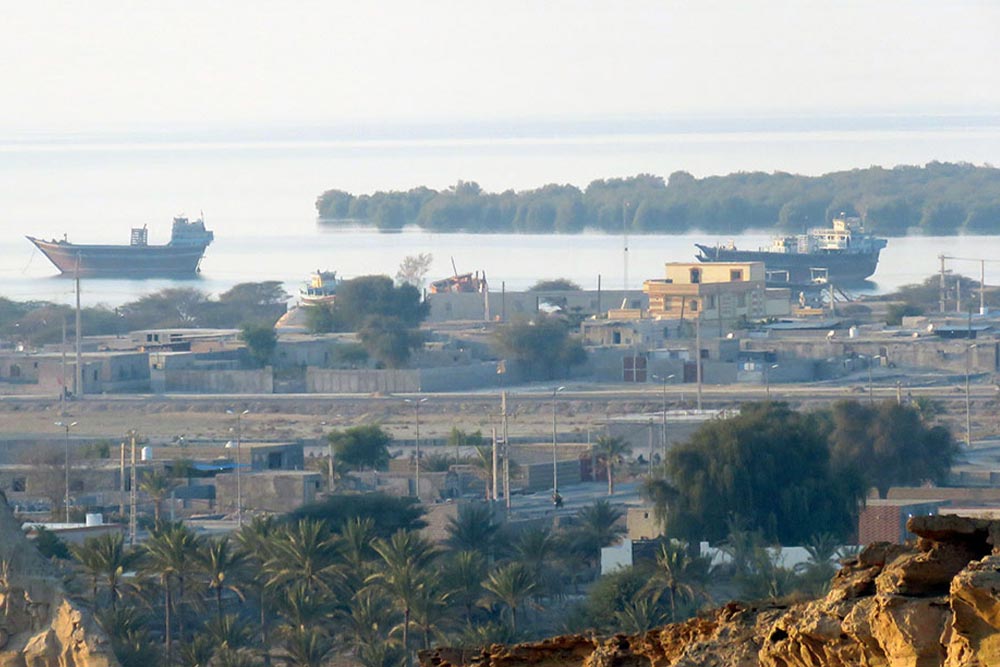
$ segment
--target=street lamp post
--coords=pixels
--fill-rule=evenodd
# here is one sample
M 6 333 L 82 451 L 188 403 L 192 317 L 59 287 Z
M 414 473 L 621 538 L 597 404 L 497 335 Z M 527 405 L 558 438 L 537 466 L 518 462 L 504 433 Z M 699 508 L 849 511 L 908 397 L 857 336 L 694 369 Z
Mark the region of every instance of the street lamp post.
M 779 367 L 779 364 L 765 364 L 764 370 L 764 374 L 766 395 L 766 399 L 769 403 L 771 398 L 770 392 L 770 388 L 769 379 L 770 369 L 775 369 Z
M 667 431 L 667 385 L 668 381 L 674 378 L 676 374 L 670 374 L 666 376 L 662 377 L 654 374 L 652 377 L 662 383 L 662 402 L 661 425 L 662 461 L 665 459 L 668 446 Z
M 70 474 L 69 433 L 70 429 L 79 423 L 75 421 L 69 422 L 56 421 L 55 425 L 62 427 L 65 433 L 64 440 L 64 452 L 65 494 L 64 498 L 65 512 L 65 519 L 66 523 L 70 523 Z
M 237 423 L 236 428 L 236 477 L 237 505 L 237 522 L 239 527 L 243 527 L 243 509 L 241 479 L 241 449 L 242 431 L 241 420 L 243 416 L 249 414 L 249 408 L 237 413 L 231 409 L 227 409 L 227 414 L 235 414 Z
M 966 443 L 966 447 L 971 449 L 971 412 L 970 389 L 970 359 L 971 345 L 966 348 L 965 371 L 965 399 Z
M 557 449 L 557 406 L 556 399 L 558 394 L 566 389 L 563 385 L 552 390 L 552 453 L 553 475 L 553 500 L 558 496 L 558 472 Z
M 420 405 L 428 400 L 426 397 L 417 400 L 411 399 L 404 399 L 404 402 L 414 405 L 415 421 L 415 488 L 414 495 L 419 501 L 421 456 L 420 445 L 420 432 L 419 409 Z

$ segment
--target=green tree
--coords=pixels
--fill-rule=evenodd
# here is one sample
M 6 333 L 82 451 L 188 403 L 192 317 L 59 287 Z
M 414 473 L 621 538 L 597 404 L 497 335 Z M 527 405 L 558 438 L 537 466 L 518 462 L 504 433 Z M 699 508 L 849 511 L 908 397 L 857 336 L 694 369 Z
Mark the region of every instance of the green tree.
M 270 363 L 277 345 L 277 334 L 272 326 L 249 324 L 244 324 L 241 330 L 240 338 L 246 345 L 251 357 L 258 366 L 262 367 Z
M 275 535 L 270 557 L 264 565 L 271 587 L 279 588 L 293 582 L 300 583 L 313 593 L 331 593 L 335 582 L 340 577 L 339 550 L 325 523 L 315 519 L 301 518 L 283 527 Z
M 656 557 L 656 568 L 647 588 L 653 595 L 654 602 L 658 601 L 661 596 L 666 595 L 669 603 L 670 621 L 675 622 L 681 620 L 678 610 L 678 602 L 711 601 L 705 588 L 710 570 L 710 559 L 700 556 L 692 557 L 689 553 L 689 545 L 684 543 L 666 542 L 661 545 Z
M 616 465 L 620 465 L 623 461 L 625 456 L 631 452 L 631 446 L 622 438 L 606 436 L 600 436 L 594 447 L 594 452 L 597 457 L 604 465 L 606 470 L 608 485 L 608 495 L 614 495 L 614 469 Z
M 926 425 L 917 408 L 892 401 L 886 401 L 873 406 L 855 401 L 838 401 L 831 409 L 832 430 L 830 437 L 834 465 L 849 474 L 858 475 L 868 486 L 877 488 L 881 497 L 885 498 L 891 486 L 897 484 L 918 484 L 929 481 L 938 483 L 944 480 L 959 449 L 946 427 Z
M 216 540 L 210 540 L 203 542 L 197 554 L 198 568 L 206 577 L 208 587 L 215 597 L 216 603 L 217 618 L 221 621 L 223 617 L 222 598 L 224 590 L 228 590 L 235 594 L 240 600 L 244 600 L 242 579 L 246 574 L 247 558 L 245 553 L 233 548 L 228 535 Z
M 200 540 L 192 531 L 181 524 L 159 524 L 151 536 L 143 545 L 142 565 L 145 572 L 158 578 L 164 595 L 164 634 L 167 663 L 172 660 L 173 621 L 175 584 L 177 585 L 180 598 L 183 599 L 185 578 L 193 567 L 194 555 L 198 550 Z
M 380 589 L 393 600 L 397 608 L 403 615 L 402 637 L 407 666 L 410 662 L 409 629 L 413 607 L 420 596 L 423 588 L 429 585 L 428 568 L 436 555 L 433 545 L 414 532 L 398 531 L 388 540 L 377 540 L 373 547 L 382 560 L 379 569 L 369 576 L 368 583 Z
M 125 545 L 124 538 L 121 533 L 116 532 L 88 538 L 83 543 L 71 545 L 70 550 L 74 558 L 79 562 L 92 578 L 93 584 L 93 601 L 97 604 L 98 581 L 102 579 L 110 597 L 110 606 L 114 610 L 121 595 L 120 587 L 124 573 L 131 570 L 138 564 L 140 555 L 139 551 L 129 550 Z
M 366 318 L 363 325 L 358 331 L 358 337 L 367 352 L 379 367 L 398 368 L 405 366 L 413 351 L 421 348 L 424 343 L 424 336 L 419 330 L 411 328 L 399 317 L 377 315 Z
M 468 550 L 453 553 L 444 568 L 442 580 L 448 583 L 449 589 L 446 596 L 449 601 L 461 606 L 465 611 L 466 622 L 471 623 L 474 604 L 480 599 L 482 592 L 482 582 L 486 574 L 487 567 L 486 560 L 479 551 Z
M 552 291 L 581 291 L 580 285 L 571 280 L 564 278 L 558 278 L 557 279 L 539 280 L 527 290 L 531 292 Z
M 154 506 L 154 522 L 159 524 L 161 520 L 162 508 L 163 501 L 168 497 L 175 486 L 176 482 L 159 470 L 155 470 L 142 476 L 139 485 L 139 490 L 146 494 L 153 500 Z
M 536 589 L 536 585 L 532 579 L 531 574 L 521 563 L 513 562 L 502 566 L 490 573 L 483 585 L 485 589 L 491 593 L 506 606 L 509 612 L 512 633 L 516 635 L 517 631 L 517 610 L 529 599 Z
M 567 538 L 571 549 L 581 555 L 583 559 L 593 565 L 599 564 L 600 549 L 613 544 L 624 531 L 624 527 L 621 523 L 622 513 L 610 504 L 607 500 L 601 499 L 579 510 L 575 518 L 575 522 L 568 532 Z
M 399 530 L 418 530 L 427 526 L 422 517 L 424 512 L 415 498 L 390 496 L 386 494 L 376 492 L 361 494 L 339 494 L 328 496 L 322 500 L 302 506 L 290 514 L 292 519 L 311 518 L 323 521 L 332 532 L 342 534 L 347 524 L 352 521 L 371 519 L 373 535 L 386 539 Z
M 794 412 L 781 402 L 743 404 L 740 416 L 708 422 L 698 429 L 689 442 L 674 447 L 667 453 L 666 470 L 677 495 L 668 509 L 668 533 L 691 542 L 724 539 L 728 521 L 734 521 L 752 530 L 759 529 L 769 538 L 789 545 L 803 542 L 820 527 L 837 535 L 848 535 L 853 528 L 858 506 L 865 493 L 855 474 L 831 465 L 829 445 L 821 421 L 813 416 Z
M 407 283 L 396 286 L 388 276 L 361 276 L 360 277 L 342 282 L 338 287 L 334 311 L 347 331 L 358 331 L 371 316 L 396 318 L 408 327 L 416 327 L 424 320 L 429 312 L 429 305 L 422 301 L 419 289 Z
M 448 536 L 444 542 L 449 548 L 456 551 L 476 551 L 487 557 L 492 557 L 497 541 L 500 536 L 500 526 L 494 519 L 493 510 L 491 506 L 485 503 L 470 504 L 459 505 L 457 516 L 449 517 L 446 527 Z
M 520 363 L 526 368 L 549 380 L 568 372 L 570 368 L 585 361 L 586 355 L 578 338 L 570 335 L 566 324 L 558 318 L 537 314 L 532 321 L 523 320 L 499 327 L 494 340 L 499 353 Z
M 334 447 L 335 457 L 339 467 L 349 469 L 367 469 L 384 470 L 388 467 L 389 457 L 388 446 L 391 441 L 391 436 L 377 425 L 371 424 L 351 427 L 344 430 L 335 430 L 328 434 L 327 439 Z

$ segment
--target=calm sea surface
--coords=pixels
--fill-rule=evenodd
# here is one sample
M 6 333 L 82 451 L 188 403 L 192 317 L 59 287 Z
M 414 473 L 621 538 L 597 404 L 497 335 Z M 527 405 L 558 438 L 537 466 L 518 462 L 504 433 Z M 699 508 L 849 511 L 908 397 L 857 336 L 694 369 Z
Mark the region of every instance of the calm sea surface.
M 748 131 L 726 124 L 670 132 L 657 127 L 636 135 L 592 130 L 564 136 L 448 136 L 446 131 L 425 138 L 320 136 L 236 137 L 226 140 L 156 136 L 0 138 L 0 297 L 70 302 L 73 288 L 24 238 L 25 233 L 50 239 L 67 233 L 71 241 L 127 243 L 130 226 L 149 225 L 151 243 L 166 242 L 172 215 L 184 212 L 195 218 L 201 210 L 217 238 L 206 254 L 199 280 L 83 281 L 84 302 L 116 305 L 167 286 L 185 284 L 216 294 L 241 281 L 280 280 L 293 292 L 313 269 L 336 270 L 345 277 L 374 273 L 394 274 L 404 256 L 427 251 L 435 258 L 429 278 L 451 275 L 452 258 L 460 271 L 485 270 L 493 288 L 521 289 L 541 278 L 565 277 L 595 288 L 599 273 L 606 288 L 620 287 L 624 280 L 622 237 L 593 234 L 573 236 L 432 234 L 414 230 L 396 234 L 317 227 L 313 203 L 318 194 L 331 187 L 359 193 L 424 185 L 441 188 L 460 180 L 477 180 L 486 190 L 524 189 L 555 181 L 585 186 L 591 179 L 649 173 L 664 175 L 681 168 L 699 176 L 744 170 L 783 171 L 810 174 L 870 165 L 921 164 L 934 160 L 1000 163 L 1000 123 L 960 120 L 899 124 L 884 122 L 821 128 L 801 124 L 791 131 L 766 127 Z M 891 239 L 868 291 L 886 291 L 936 272 L 938 253 L 1000 260 L 1000 237 L 911 238 Z M 630 238 L 629 287 L 638 287 L 643 279 L 662 275 L 662 262 L 693 259 L 695 242 L 728 242 L 730 237 L 692 234 L 680 236 L 634 236 Z M 739 246 L 756 247 L 768 244 L 767 234 L 732 238 Z M 987 283 L 1000 284 L 1000 263 L 987 265 Z M 978 276 L 978 263 L 956 264 L 953 268 Z

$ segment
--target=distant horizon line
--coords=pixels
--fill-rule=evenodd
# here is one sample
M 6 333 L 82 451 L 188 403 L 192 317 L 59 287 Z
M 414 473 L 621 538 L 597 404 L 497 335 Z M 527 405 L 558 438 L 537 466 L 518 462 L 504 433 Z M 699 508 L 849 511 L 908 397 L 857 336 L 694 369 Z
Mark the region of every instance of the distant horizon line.
M 788 134 L 825 132 L 854 133 L 880 131 L 913 132 L 967 130 L 1000 130 L 1000 111 L 951 112 L 768 113 L 605 116 L 560 118 L 532 117 L 480 119 L 447 119 L 346 121 L 330 123 L 258 122 L 249 123 L 191 122 L 120 124 L 106 127 L 13 129 L 0 132 L 0 148 L 105 144 L 111 146 L 129 143 L 157 146 L 166 144 L 251 145 L 325 143 L 423 142 L 434 141 L 510 140 L 555 141 L 603 137 L 767 134 Z

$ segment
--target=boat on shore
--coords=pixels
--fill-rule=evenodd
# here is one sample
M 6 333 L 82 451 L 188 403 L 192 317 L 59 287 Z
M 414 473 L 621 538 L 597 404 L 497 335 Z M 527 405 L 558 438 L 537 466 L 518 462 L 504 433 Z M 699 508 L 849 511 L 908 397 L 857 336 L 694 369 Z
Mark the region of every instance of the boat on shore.
M 310 276 L 310 280 L 302 286 L 299 291 L 300 306 L 305 307 L 325 305 L 331 304 L 335 301 L 338 282 L 336 271 L 326 271 L 318 270 Z
M 63 275 L 93 278 L 110 278 L 193 277 L 197 275 L 205 250 L 214 239 L 214 233 L 206 229 L 203 219 L 191 221 L 184 216 L 174 217 L 169 243 L 159 245 L 149 245 L 147 227 L 132 228 L 129 245 L 70 243 L 67 238 L 48 241 L 29 236 L 25 237 L 48 258 Z
M 778 285 L 805 285 L 821 283 L 848 284 L 860 283 L 875 273 L 881 251 L 887 246 L 887 240 L 865 232 L 860 218 L 842 216 L 833 219 L 830 227 L 812 229 L 801 235 L 775 237 L 770 247 L 753 250 L 738 250 L 733 244 L 712 246 L 695 244 L 699 251 L 697 259 L 702 262 L 742 262 L 755 261 L 764 262 L 768 283 Z

